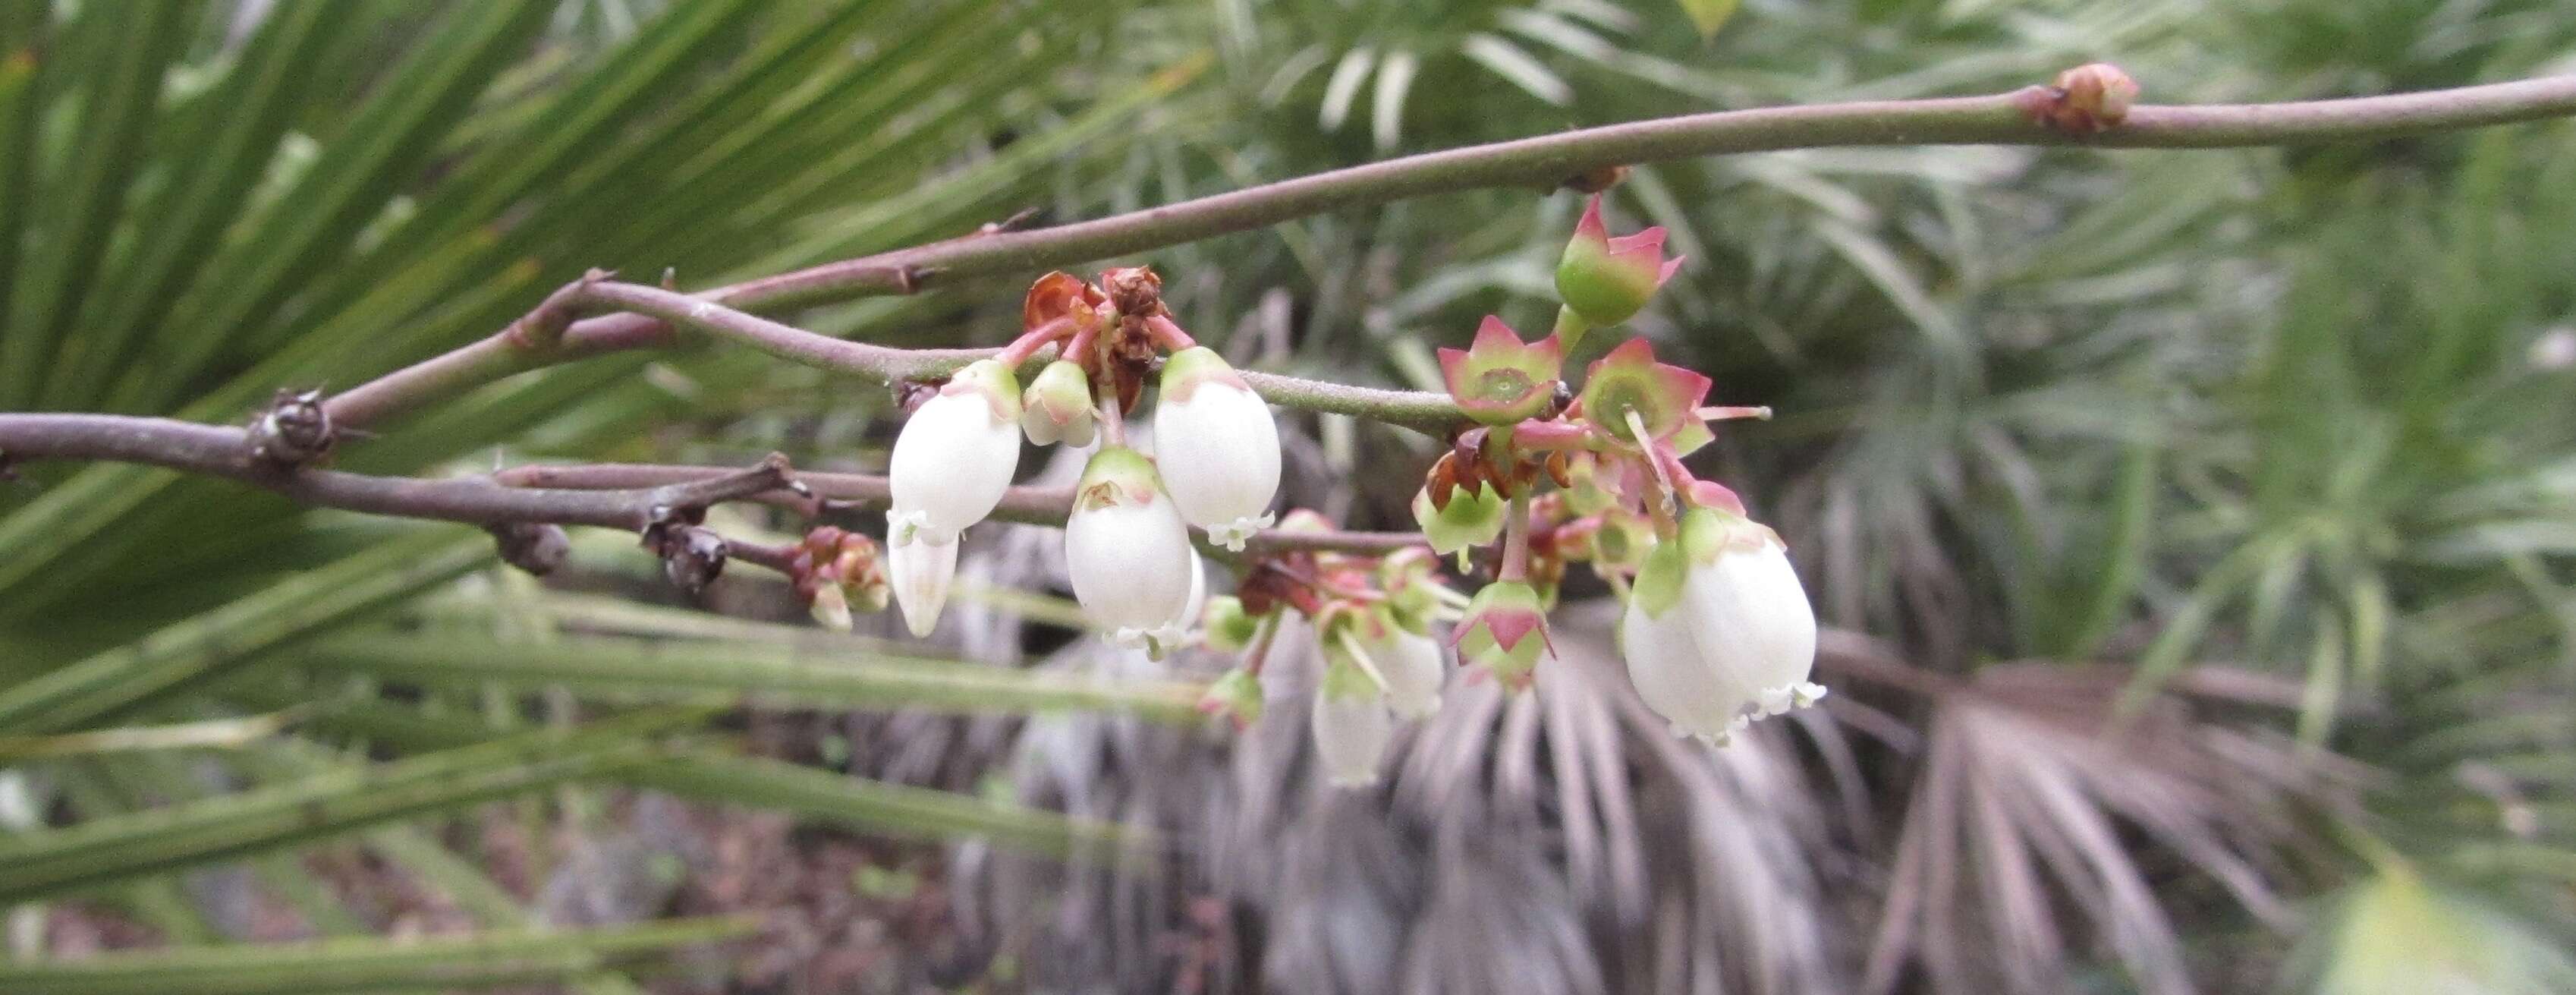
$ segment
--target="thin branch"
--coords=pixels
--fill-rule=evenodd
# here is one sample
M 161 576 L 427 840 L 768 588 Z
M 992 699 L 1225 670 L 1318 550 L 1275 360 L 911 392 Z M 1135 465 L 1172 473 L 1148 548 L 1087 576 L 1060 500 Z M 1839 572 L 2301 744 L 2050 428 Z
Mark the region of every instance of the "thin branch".
M 526 465 L 498 471 L 492 479 L 503 486 L 579 490 L 622 490 L 648 488 L 708 479 L 729 472 L 723 467 L 657 464 L 588 464 L 580 465 Z M 1008 490 L 991 517 L 999 520 L 1044 525 L 1060 525 L 1066 520 L 1072 501 L 1071 487 L 1014 486 Z M 881 508 L 890 503 L 890 489 L 886 477 L 862 474 L 798 471 L 797 478 L 814 496 L 863 508 Z
M 816 498 L 862 508 L 882 508 L 890 499 L 888 481 L 879 475 L 791 471 L 784 457 L 774 455 L 749 468 L 637 464 L 522 466 L 483 476 L 430 479 L 379 476 L 278 464 L 255 457 L 246 430 L 163 418 L 92 414 L 0 414 L 0 461 L 68 459 L 128 462 L 230 479 L 272 490 L 300 504 L 373 514 L 478 524 L 546 523 L 640 531 L 680 510 L 739 500 L 770 500 L 812 515 Z M 1252 537 L 1255 549 L 1331 549 L 1378 554 L 1422 542 L 1416 533 L 1336 532 L 1317 533 L 1271 530 Z M 1071 488 L 1020 486 L 1008 489 L 994 519 L 1043 525 L 1063 525 L 1073 504 Z
M 959 239 L 816 267 L 723 288 L 713 299 L 741 308 L 797 307 L 874 294 L 907 293 L 926 282 L 1062 266 L 1254 229 L 1338 209 L 1453 191 L 1506 186 L 1550 190 L 1567 178 L 1599 168 L 1697 157 L 1820 147 L 1971 144 L 2072 145 L 2125 148 L 2211 148 L 2370 140 L 2576 114 L 2576 74 L 2402 95 L 2276 104 L 2133 107 L 2121 125 L 2090 135 L 2065 132 L 2036 120 L 2034 110 L 2060 96 L 2047 86 L 1977 97 L 1861 102 L 1736 110 L 1617 124 L 1404 157 L 1234 191 L 1105 219 L 1052 228 Z
M 1040 230 L 989 232 L 785 273 L 705 291 L 692 299 L 742 312 L 775 312 L 872 295 L 913 293 L 926 283 L 1066 266 L 1254 229 L 1332 211 L 1445 192 L 1505 187 L 1551 190 L 1564 179 L 1608 167 L 1695 157 L 1817 147 L 1992 144 L 2195 149 L 2374 140 L 2576 114 L 2576 74 L 2402 95 L 2276 104 L 2135 107 L 2104 131 L 2078 133 L 2047 123 L 2065 92 L 2042 86 L 1988 96 L 1750 109 L 1640 121 L 1416 155 L 1296 178 L 1107 218 Z M 532 343 L 507 331 L 349 389 L 326 403 L 331 417 L 343 426 L 364 427 L 508 375 L 605 352 L 670 345 L 676 341 L 667 302 L 653 301 L 651 309 L 574 321 L 553 344 Z M 1423 428 L 1453 416 L 1438 395 L 1249 377 L 1275 403 L 1393 420 Z M 954 350 L 951 357 L 883 362 L 887 368 L 923 369 L 976 357 Z
M 492 478 L 503 485 L 563 489 L 638 489 L 706 479 L 728 472 L 722 467 L 656 464 L 531 465 L 500 470 Z M 1269 530 L 1256 533 L 1248 542 L 1248 549 L 1264 552 L 1318 550 L 1378 555 L 1426 543 L 1419 532 Z M 1072 488 L 1027 486 L 1010 487 L 991 517 L 997 520 L 1060 527 L 1069 515 L 1073 499 Z M 870 509 L 886 507 L 890 500 L 888 481 L 880 475 L 799 471 L 796 478 L 817 497 Z
M 487 477 L 428 479 L 377 476 L 311 468 L 286 467 L 252 456 L 252 443 L 243 429 L 160 418 L 90 414 L 0 414 L 0 454 L 11 460 L 76 459 L 130 462 L 231 479 L 268 489 L 300 504 L 375 514 L 486 525 L 525 522 L 583 525 L 638 531 L 675 509 L 697 507 L 786 489 L 791 483 L 784 460 L 775 458 L 750 469 L 710 468 L 707 474 L 630 489 L 556 489 L 511 487 Z

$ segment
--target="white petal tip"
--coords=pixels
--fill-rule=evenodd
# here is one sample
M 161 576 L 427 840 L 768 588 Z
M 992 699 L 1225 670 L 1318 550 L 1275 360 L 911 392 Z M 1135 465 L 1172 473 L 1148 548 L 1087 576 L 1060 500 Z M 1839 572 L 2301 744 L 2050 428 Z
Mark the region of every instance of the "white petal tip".
M 1810 682 L 1801 682 L 1763 690 L 1759 696 L 1759 715 L 1763 717 L 1784 714 L 1795 709 L 1809 707 L 1828 693 L 1828 688 Z
M 921 605 L 917 609 L 913 604 L 904 603 L 902 613 L 907 630 L 916 638 L 925 638 L 936 630 L 944 603 L 944 598 L 942 603 Z
M 1677 722 L 1670 725 L 1670 732 L 1677 738 L 1694 741 L 1711 747 L 1723 748 L 1731 744 L 1731 731 L 1720 731 L 1713 733 L 1703 730 L 1687 727 Z
M 1240 552 L 1244 550 L 1249 539 L 1260 531 L 1273 525 L 1276 520 L 1275 514 L 1266 512 L 1258 516 L 1239 517 L 1231 521 L 1207 526 L 1207 535 L 1211 542 L 1233 552 Z
M 930 524 L 927 512 L 890 510 L 887 517 L 890 545 L 920 544 L 938 546 L 954 543 L 959 535 L 959 530 L 937 528 Z
M 1368 788 L 1377 785 L 1380 779 L 1376 773 L 1373 772 L 1361 775 L 1333 775 L 1328 780 L 1329 785 L 1336 789 L 1346 790 Z

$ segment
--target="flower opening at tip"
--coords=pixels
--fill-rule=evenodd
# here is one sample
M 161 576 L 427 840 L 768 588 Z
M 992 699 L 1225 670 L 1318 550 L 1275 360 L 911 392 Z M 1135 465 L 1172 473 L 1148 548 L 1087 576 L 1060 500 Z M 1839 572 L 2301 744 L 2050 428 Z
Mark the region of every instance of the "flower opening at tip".
M 1209 541 L 1232 552 L 1244 552 L 1250 539 L 1276 522 L 1276 513 L 1265 512 L 1257 516 L 1238 517 L 1230 521 L 1205 527 Z

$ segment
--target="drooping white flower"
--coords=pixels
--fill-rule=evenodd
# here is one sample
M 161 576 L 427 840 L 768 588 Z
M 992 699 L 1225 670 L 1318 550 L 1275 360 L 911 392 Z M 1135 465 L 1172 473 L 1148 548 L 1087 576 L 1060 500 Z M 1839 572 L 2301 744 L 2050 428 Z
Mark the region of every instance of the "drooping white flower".
M 1385 624 L 1375 638 L 1362 639 L 1360 645 L 1383 679 L 1386 702 L 1398 717 L 1408 719 L 1427 717 L 1437 711 L 1447 671 L 1444 651 L 1439 641 L 1427 635 L 1413 632 L 1392 624 Z
M 1020 392 L 1012 371 L 995 360 L 980 360 L 961 369 L 939 391 L 914 411 L 901 430 L 890 455 L 888 471 L 893 510 L 889 516 L 891 539 L 918 532 L 924 540 L 952 544 L 960 531 L 984 519 L 1001 500 L 1016 471 L 1020 445 Z
M 1678 539 L 1661 544 L 1648 555 L 1621 619 L 1621 641 L 1632 682 L 1648 705 L 1672 722 L 1675 732 L 1721 744 L 1749 721 L 1805 706 L 1827 692 L 1809 681 L 1818 635 L 1813 611 L 1780 540 L 1767 528 L 1723 511 L 1696 508 L 1684 517 Z
M 1173 353 L 1164 366 L 1154 424 L 1155 444 L 1165 484 L 1188 522 L 1206 529 L 1211 541 L 1239 552 L 1252 534 L 1276 521 L 1268 508 L 1278 488 L 1282 456 L 1275 423 L 1266 403 L 1210 348 L 1195 346 Z
M 1373 679 L 1348 659 L 1328 663 L 1317 688 L 1309 721 L 1320 765 L 1329 784 L 1347 789 L 1375 784 L 1392 731 L 1393 717 L 1383 692 Z
M 931 542 L 917 529 L 912 535 L 892 535 L 887 545 L 886 566 L 892 591 L 910 632 L 917 637 L 925 637 L 934 630 L 949 594 L 958 561 L 959 542 Z
M 1095 622 L 1121 644 L 1142 645 L 1158 655 L 1176 641 L 1192 619 L 1188 613 L 1193 589 L 1204 590 L 1204 578 L 1183 520 L 1150 461 L 1132 448 L 1108 445 L 1092 456 L 1077 489 L 1065 536 L 1067 567 L 1076 598 Z
M 1208 596 L 1205 560 L 1193 549 L 1190 554 L 1191 584 L 1182 612 L 1172 621 L 1172 633 L 1175 640 L 1192 625 L 1202 619 L 1205 613 Z

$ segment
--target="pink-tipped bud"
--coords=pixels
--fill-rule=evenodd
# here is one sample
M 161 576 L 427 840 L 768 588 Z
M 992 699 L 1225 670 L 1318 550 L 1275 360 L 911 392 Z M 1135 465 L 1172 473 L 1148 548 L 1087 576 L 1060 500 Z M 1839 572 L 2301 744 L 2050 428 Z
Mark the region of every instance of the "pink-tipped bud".
M 1597 194 L 1589 199 L 1586 210 L 1565 250 L 1556 274 L 1556 285 L 1564 305 L 1591 326 L 1617 325 L 1635 315 L 1679 268 L 1683 258 L 1664 259 L 1665 230 L 1658 225 L 1628 236 L 1610 237 L 1601 216 L 1601 199 Z
M 1527 583 L 1502 580 L 1482 588 L 1469 603 L 1452 639 L 1463 664 L 1480 668 L 1507 688 L 1524 691 L 1532 682 L 1542 650 L 1551 651 L 1542 597 Z
M 1258 679 L 1246 668 L 1239 667 L 1230 670 L 1208 685 L 1198 703 L 1198 709 L 1209 716 L 1226 720 L 1240 730 L 1259 720 L 1264 710 L 1265 697 Z

